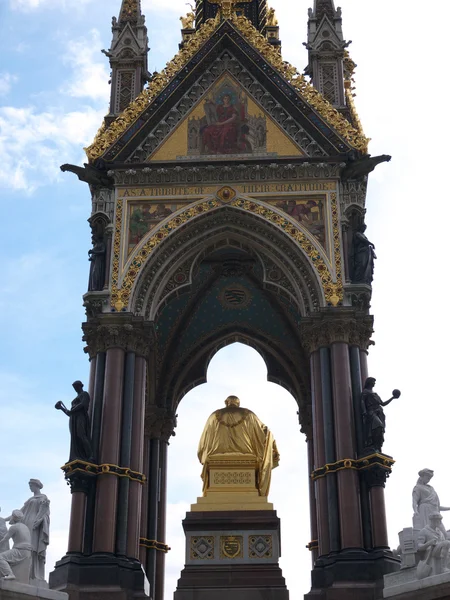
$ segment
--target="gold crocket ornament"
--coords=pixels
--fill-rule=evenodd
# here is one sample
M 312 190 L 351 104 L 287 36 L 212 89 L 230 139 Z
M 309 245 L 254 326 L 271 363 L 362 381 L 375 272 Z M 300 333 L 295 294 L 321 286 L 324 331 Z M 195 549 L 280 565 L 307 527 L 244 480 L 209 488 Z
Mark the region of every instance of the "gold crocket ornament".
M 233 13 L 237 9 L 237 5 L 250 2 L 253 0 L 208 0 L 211 4 L 215 4 L 219 6 L 220 14 L 225 19 L 229 19 L 232 17 Z

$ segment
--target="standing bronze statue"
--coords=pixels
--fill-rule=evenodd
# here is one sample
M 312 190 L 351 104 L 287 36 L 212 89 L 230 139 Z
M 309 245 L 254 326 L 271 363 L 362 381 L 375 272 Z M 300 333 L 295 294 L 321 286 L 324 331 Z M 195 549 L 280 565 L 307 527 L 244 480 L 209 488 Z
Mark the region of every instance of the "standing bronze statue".
M 352 283 L 364 283 L 371 284 L 373 280 L 374 264 L 376 257 L 374 244 L 369 241 L 365 234 L 366 227 L 365 223 L 361 223 L 353 235 L 351 257 L 351 265 L 352 269 L 351 278 Z
M 90 424 L 88 412 L 90 401 L 89 393 L 83 390 L 83 383 L 80 381 L 76 381 L 72 384 L 77 394 L 76 398 L 72 402 L 70 411 L 60 400 L 56 403 L 55 408 L 64 412 L 69 418 L 69 425 L 71 436 L 71 441 L 69 461 L 80 460 L 88 462 L 93 462 L 93 456 L 90 432 Z
M 91 261 L 89 280 L 88 291 L 102 291 L 105 283 L 106 261 L 106 246 L 100 235 L 94 234 L 92 238 L 93 247 L 88 251 L 90 263 Z
M 372 450 L 376 452 L 381 452 L 384 441 L 385 425 L 386 422 L 383 407 L 391 403 L 394 398 L 399 398 L 401 394 L 400 390 L 394 389 L 392 393 L 392 397 L 388 400 L 383 402 L 377 393 L 373 391 L 376 381 L 374 377 L 367 377 L 361 397 L 361 406 L 364 424 L 364 448 Z

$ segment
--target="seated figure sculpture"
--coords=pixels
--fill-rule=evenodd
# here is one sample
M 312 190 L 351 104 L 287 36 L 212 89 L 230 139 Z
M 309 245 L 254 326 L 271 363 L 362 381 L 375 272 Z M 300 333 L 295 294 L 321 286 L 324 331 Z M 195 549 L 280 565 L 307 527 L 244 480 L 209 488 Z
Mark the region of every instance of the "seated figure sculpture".
M 420 532 L 418 536 L 418 551 L 424 554 L 417 567 L 417 576 L 419 580 L 434 575 L 439 575 L 445 571 L 450 549 L 450 540 L 446 539 L 444 534 L 441 529 L 442 516 L 437 512 L 429 514 L 429 523 Z
M 248 504 L 254 504 L 260 508 L 261 501 L 267 503 L 267 497 L 269 493 L 272 469 L 278 466 L 279 455 L 273 435 L 251 410 L 240 407 L 240 400 L 235 396 L 230 396 L 225 400 L 226 407 L 215 411 L 207 420 L 198 448 L 198 457 L 203 467 L 202 475 L 203 483 L 203 496 L 208 498 L 199 499 L 199 504 L 204 507 L 192 510 L 213 510 L 203 505 L 213 502 L 223 503 L 236 501 L 234 506 L 242 508 L 249 508 Z
M 31 534 L 29 528 L 22 522 L 24 517 L 23 513 L 18 510 L 14 510 L 9 520 L 10 524 L 9 529 L 2 539 L 0 539 L 0 543 L 12 539 L 14 543 L 13 548 L 0 553 L 0 578 L 7 580 L 16 580 L 16 575 L 11 568 L 25 567 L 24 572 L 17 578 L 22 583 L 29 583 L 30 570 L 31 564 L 31 553 L 32 549 L 31 538 Z
M 4 537 L 7 534 L 8 530 L 6 523 L 6 519 L 0 517 L 0 553 L 9 550 L 9 540 L 3 541 L 4 542 L 1 541 Z

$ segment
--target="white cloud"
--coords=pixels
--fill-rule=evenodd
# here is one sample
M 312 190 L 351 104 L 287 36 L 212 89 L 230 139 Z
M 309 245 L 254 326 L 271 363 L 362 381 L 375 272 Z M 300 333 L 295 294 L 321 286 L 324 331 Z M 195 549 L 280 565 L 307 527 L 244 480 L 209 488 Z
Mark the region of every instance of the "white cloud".
M 58 8 L 63 10 L 72 9 L 79 9 L 93 1 L 91 0 L 10 0 L 10 7 L 14 10 L 25 12 L 29 12 L 35 10 L 47 8 Z
M 67 46 L 68 51 L 64 58 L 64 62 L 70 66 L 73 70 L 73 75 L 71 79 L 64 84 L 61 91 L 73 97 L 82 98 L 89 98 L 95 101 L 102 101 L 107 102 L 110 95 L 110 89 L 108 84 L 109 76 L 106 58 L 100 63 L 98 59 L 102 57 L 101 51 L 102 45 L 99 32 L 95 29 L 92 29 L 87 37 L 85 37 L 70 41 Z
M 10 91 L 13 83 L 17 82 L 18 77 L 8 72 L 0 73 L 0 96 L 6 96 Z
M 97 110 L 89 106 L 79 110 L 65 113 L 62 108 L 50 109 L 40 113 L 32 106 L 21 108 L 7 106 L 0 108 L 0 186 L 31 193 L 39 186 L 47 182 L 55 182 L 59 176 L 59 167 L 62 162 L 68 162 L 78 159 L 81 147 L 91 142 L 106 110 Z

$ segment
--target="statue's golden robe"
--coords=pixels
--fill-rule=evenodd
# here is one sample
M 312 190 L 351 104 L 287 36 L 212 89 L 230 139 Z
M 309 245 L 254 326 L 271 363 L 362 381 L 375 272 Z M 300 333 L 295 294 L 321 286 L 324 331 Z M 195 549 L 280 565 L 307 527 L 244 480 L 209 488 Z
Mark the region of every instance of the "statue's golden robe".
M 208 478 L 208 460 L 216 455 L 237 455 L 255 458 L 258 466 L 257 471 L 257 488 L 261 496 L 268 496 L 272 469 L 278 466 L 279 455 L 275 441 L 272 434 L 253 412 L 247 409 L 236 406 L 230 406 L 216 411 L 209 417 L 200 440 L 198 451 L 198 458 L 203 466 L 202 477 L 206 489 Z

